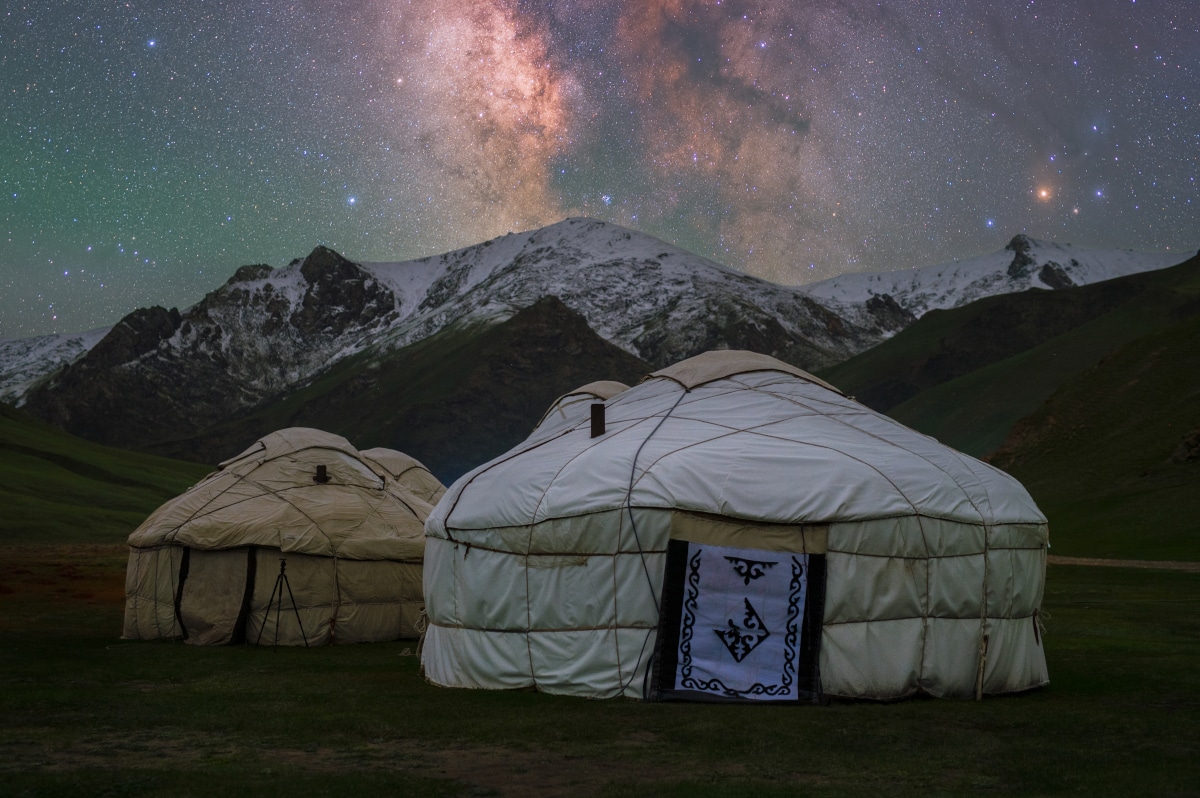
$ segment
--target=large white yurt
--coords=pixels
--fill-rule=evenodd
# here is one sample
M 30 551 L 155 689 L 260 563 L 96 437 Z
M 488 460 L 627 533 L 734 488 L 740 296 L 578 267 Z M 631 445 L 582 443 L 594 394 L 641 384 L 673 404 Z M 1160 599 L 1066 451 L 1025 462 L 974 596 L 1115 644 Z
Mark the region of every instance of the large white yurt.
M 298 645 L 379 641 L 415 637 L 423 604 L 421 574 L 424 546 L 423 522 L 433 507 L 404 488 L 383 469 L 364 458 L 345 438 L 314 429 L 292 428 L 269 434 L 184 493 L 160 507 L 129 536 L 124 639 L 180 638 L 191 644 L 247 643 Z
M 720 351 L 697 356 L 660 371 L 605 401 L 603 432 L 594 436 L 589 414 L 566 426 L 543 422 L 524 443 L 454 482 L 426 523 L 424 674 L 436 685 L 492 689 L 527 688 L 592 697 L 632 696 L 653 699 L 810 701 L 825 695 L 889 700 L 914 694 L 963 697 L 1018 692 L 1048 683 L 1039 625 L 1048 538 L 1047 521 L 1017 480 L 861 405 L 824 382 L 790 365 L 750 352 Z

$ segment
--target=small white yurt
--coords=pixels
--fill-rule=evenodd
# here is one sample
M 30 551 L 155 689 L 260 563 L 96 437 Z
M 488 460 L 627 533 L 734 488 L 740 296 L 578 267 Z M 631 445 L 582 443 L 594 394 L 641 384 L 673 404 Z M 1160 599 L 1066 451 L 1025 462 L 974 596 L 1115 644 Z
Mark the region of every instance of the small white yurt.
M 454 482 L 426 523 L 424 674 L 436 685 L 493 689 L 527 688 L 591 697 L 633 696 L 651 699 L 809 701 L 824 695 L 887 700 L 917 694 L 964 697 L 1025 691 L 1048 682 L 1038 622 L 1048 537 L 1047 521 L 1016 479 L 848 399 L 829 384 L 773 358 L 747 352 L 709 352 L 662 370 L 604 402 L 604 432 L 593 437 L 589 412 L 565 427 L 549 415 L 524 443 Z
M 314 429 L 292 428 L 269 434 L 178 497 L 161 506 L 129 536 L 124 639 L 181 638 L 189 644 L 214 645 L 233 643 L 300 645 L 378 641 L 416 637 L 423 604 L 421 574 L 424 546 L 423 522 L 433 508 L 359 453 L 345 438 Z

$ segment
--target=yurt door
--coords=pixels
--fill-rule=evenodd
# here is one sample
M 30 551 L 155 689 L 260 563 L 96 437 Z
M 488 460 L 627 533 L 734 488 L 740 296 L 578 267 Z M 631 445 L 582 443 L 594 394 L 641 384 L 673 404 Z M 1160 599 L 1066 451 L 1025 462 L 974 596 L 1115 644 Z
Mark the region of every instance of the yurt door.
M 672 539 L 669 543 L 659 633 L 649 698 L 653 700 L 752 701 L 813 701 L 818 693 L 817 662 L 823 606 L 824 555 L 717 546 Z
M 237 642 L 239 620 L 247 591 L 250 558 L 246 547 L 228 550 L 210 551 L 189 549 L 185 559 L 186 571 L 182 571 L 178 607 L 179 619 L 185 631 L 185 642 L 198 645 L 219 645 Z

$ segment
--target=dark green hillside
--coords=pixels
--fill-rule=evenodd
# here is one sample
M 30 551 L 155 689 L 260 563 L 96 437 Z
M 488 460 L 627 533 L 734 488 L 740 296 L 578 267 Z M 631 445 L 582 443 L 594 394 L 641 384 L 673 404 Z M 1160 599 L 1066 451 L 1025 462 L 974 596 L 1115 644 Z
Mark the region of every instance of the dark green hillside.
M 1054 553 L 1127 558 L 1200 560 L 1200 313 L 1186 321 L 1123 346 L 1095 366 L 1063 384 L 1037 412 L 1019 422 L 991 462 L 1020 478 L 1050 518 Z
M 0 531 L 0 545 L 38 543 L 110 543 L 122 541 L 155 508 L 202 478 L 209 471 L 204 466 L 111 448 L 77 438 L 9 406 L 0 404 Z
M 343 435 L 358 447 L 386 446 L 405 451 L 425 463 L 438 477 L 447 483 L 475 466 L 503 452 L 525 438 L 553 400 L 568 391 L 594 380 L 613 379 L 632 384 L 651 371 L 653 367 L 598 337 L 580 316 L 549 296 L 498 325 L 448 329 L 406 348 L 386 354 L 364 353 L 337 364 L 308 387 L 284 399 L 192 439 L 168 442 L 153 448 L 163 454 L 217 462 L 237 453 L 263 434 L 288 426 L 310 426 Z
M 1134 338 L 1168 327 L 1200 311 L 1200 256 L 1171 268 L 1060 291 L 1035 291 L 989 298 L 954 310 L 931 312 L 892 339 L 836 367 L 822 372 L 822 376 L 868 405 L 965 452 L 981 456 L 997 448 L 1018 419 L 1035 411 L 1058 386 Z

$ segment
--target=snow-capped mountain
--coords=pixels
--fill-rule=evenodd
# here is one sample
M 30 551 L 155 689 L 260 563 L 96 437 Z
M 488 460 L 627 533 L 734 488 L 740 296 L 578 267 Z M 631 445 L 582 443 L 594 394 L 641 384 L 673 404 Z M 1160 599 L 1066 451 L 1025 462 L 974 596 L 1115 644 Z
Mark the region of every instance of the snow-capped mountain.
M 1002 251 L 947 263 L 878 273 L 853 273 L 802 286 L 808 294 L 852 321 L 866 318 L 866 304 L 874 298 L 887 295 L 917 318 L 930 310 L 957 307 L 985 297 L 1034 289 L 1052 290 L 1098 282 L 1140 272 L 1165 268 L 1185 261 L 1195 253 L 1153 252 L 1091 249 L 1033 239 L 1017 234 Z
M 502 321 L 546 295 L 556 296 L 604 338 L 659 367 L 717 346 L 755 349 L 811 369 L 838 361 L 875 343 L 911 321 L 911 317 L 884 302 L 860 324 L 849 324 L 801 291 L 749 277 L 639 233 L 590 219 L 570 219 L 540 230 L 507 236 L 446 255 L 406 262 L 357 264 L 324 247 L 278 270 L 263 265 L 242 267 L 227 283 L 187 310 L 143 309 L 130 314 L 80 358 L 36 383 L 20 398 L 28 410 L 75 433 L 103 442 L 129 445 L 191 435 L 221 423 L 236 413 L 291 395 L 344 358 L 369 350 L 381 354 L 427 338 L 441 330 Z
M 1031 287 L 1062 287 L 1174 264 L 1179 256 L 1086 251 L 1017 237 L 1003 253 L 953 264 L 881 275 L 853 275 L 802 288 L 781 286 L 740 273 L 640 233 L 595 220 L 575 218 L 537 230 L 507 236 L 443 255 L 395 263 L 355 263 L 322 246 L 283 267 L 243 266 L 225 284 L 185 311 L 150 308 L 132 312 L 107 332 L 0 342 L 0 396 L 87 438 L 124 445 L 192 436 L 223 422 L 233 415 L 292 395 L 347 358 L 367 351 L 382 355 L 447 330 L 499 323 L 545 296 L 556 296 L 603 338 L 659 368 L 711 348 L 750 348 L 812 370 L 839 362 L 891 336 L 928 310 Z
M 591 219 L 574 218 L 528 233 L 510 234 L 476 246 L 436 257 L 400 263 L 366 263 L 362 266 L 397 296 L 400 321 L 387 337 L 391 346 L 403 345 L 426 337 L 454 322 L 506 318 L 545 295 L 556 295 L 571 309 L 581 314 L 600 336 L 654 364 L 663 366 L 717 345 L 733 346 L 733 339 L 752 339 L 810 368 L 841 360 L 903 327 L 910 319 L 893 317 L 885 312 L 863 315 L 857 325 L 848 325 L 802 291 L 752 277 L 679 249 L 650 236 Z
M 227 283 L 181 313 L 150 309 L 135 312 L 112 328 L 108 338 L 80 337 L 73 350 L 48 338 L 8 342 L 0 353 L 0 388 L 7 401 L 23 404 L 37 380 L 74 361 L 76 365 L 51 380 L 40 393 L 44 399 L 96 370 L 136 362 L 170 386 L 178 369 L 207 375 L 200 394 L 213 393 L 214 410 L 250 406 L 269 396 L 282 394 L 345 357 L 371 347 L 394 348 L 418 341 L 452 324 L 501 321 L 546 295 L 555 295 L 584 318 L 602 337 L 659 366 L 716 346 L 741 346 L 762 350 L 810 368 L 842 360 L 904 326 L 912 319 L 885 305 L 850 325 L 801 291 L 744 275 L 644 234 L 590 219 L 569 219 L 546 228 L 507 236 L 444 255 L 397 263 L 354 263 L 323 247 L 277 270 L 265 265 L 243 266 Z
M 14 404 L 20 401 L 38 379 L 78 359 L 95 346 L 112 329 L 107 327 L 80 333 L 51 335 L 0 340 L 0 402 Z
M 222 421 L 236 411 L 285 394 L 388 329 L 398 316 L 394 295 L 359 266 L 320 246 L 309 257 L 276 271 L 267 266 L 242 266 L 227 283 L 184 312 L 157 307 L 141 309 L 126 316 L 81 358 L 39 381 L 23 397 L 27 410 L 72 432 L 97 441 L 119 445 L 189 434 Z

